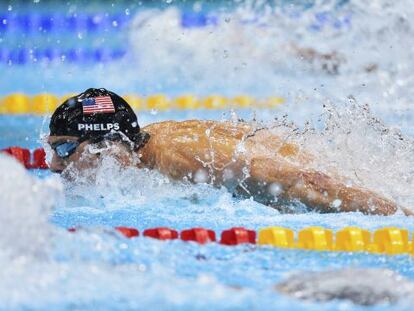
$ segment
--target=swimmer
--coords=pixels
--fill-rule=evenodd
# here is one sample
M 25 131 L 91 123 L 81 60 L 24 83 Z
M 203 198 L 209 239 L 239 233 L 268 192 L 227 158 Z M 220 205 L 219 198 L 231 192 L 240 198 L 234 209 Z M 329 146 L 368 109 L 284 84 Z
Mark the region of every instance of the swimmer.
M 293 202 L 321 212 L 350 212 L 359 211 L 365 214 L 390 215 L 396 213 L 400 208 L 393 202 L 368 189 L 348 185 L 337 176 L 327 174 L 306 168 L 311 156 L 294 144 L 286 142 L 266 129 L 258 130 L 246 123 L 192 120 L 179 122 L 169 121 L 151 124 L 141 129 L 135 114 L 126 101 L 114 93 L 103 89 L 89 89 L 84 92 L 67 100 L 57 108 L 51 119 L 48 141 L 54 153 L 49 168 L 54 172 L 61 173 L 71 169 L 83 170 L 98 165 L 103 145 L 110 146 L 110 154 L 124 166 L 135 165 L 141 168 L 157 170 L 172 179 L 196 183 L 209 183 L 218 187 L 224 186 L 236 196 L 251 198 L 285 212 L 292 212 L 286 206 Z

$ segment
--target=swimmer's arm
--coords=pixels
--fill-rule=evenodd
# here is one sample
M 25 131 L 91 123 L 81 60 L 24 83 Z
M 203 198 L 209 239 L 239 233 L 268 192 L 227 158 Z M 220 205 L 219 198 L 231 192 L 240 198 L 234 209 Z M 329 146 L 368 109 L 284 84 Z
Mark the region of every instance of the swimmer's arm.
M 366 189 L 354 187 L 349 187 L 325 174 L 315 171 L 305 170 L 285 162 L 280 162 L 267 159 L 254 159 L 251 163 L 251 177 L 260 182 L 264 182 L 267 184 L 277 183 L 282 189 L 281 198 L 290 200 L 297 199 L 303 203 L 310 207 L 314 207 L 324 212 L 350 212 L 359 211 L 365 214 L 390 215 L 395 213 L 398 208 L 396 204 Z

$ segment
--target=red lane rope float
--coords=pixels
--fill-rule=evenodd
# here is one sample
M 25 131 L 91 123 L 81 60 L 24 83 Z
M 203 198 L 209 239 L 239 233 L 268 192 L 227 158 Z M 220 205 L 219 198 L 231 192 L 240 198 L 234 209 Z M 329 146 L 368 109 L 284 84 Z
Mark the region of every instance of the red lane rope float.
M 221 235 L 221 237 L 220 244 L 229 245 L 236 245 L 246 243 L 255 244 L 256 242 L 256 232 L 252 230 L 250 230 L 240 227 L 236 227 L 228 230 L 224 230 Z
M 119 227 L 115 227 L 115 230 L 119 232 L 123 235 L 128 238 L 138 237 L 139 236 L 139 232 L 138 230 L 134 228 L 118 226 Z
M 18 147 L 8 147 L 10 148 L 1 149 L 0 152 L 7 154 L 13 157 L 26 167 L 28 169 L 48 169 L 48 166 L 46 162 L 46 154 L 43 148 L 39 148 L 35 149 L 32 153 L 29 149 Z
M 38 148 L 33 151 L 33 157 L 32 168 L 43 169 L 48 169 L 48 166 L 46 162 L 46 154 L 43 148 Z
M 180 239 L 184 241 L 192 241 L 196 242 L 200 244 L 205 244 L 211 242 L 215 242 L 216 240 L 216 236 L 215 231 L 202 228 L 193 228 L 191 229 L 183 230 L 180 235 Z
M 175 230 L 169 228 L 163 227 L 159 227 L 161 228 L 156 228 L 148 229 L 144 230 L 143 234 L 145 237 L 149 237 L 162 240 L 167 240 L 178 239 L 178 232 Z
M 27 168 L 29 168 L 30 164 L 30 160 L 31 156 L 30 151 L 27 149 L 22 148 L 18 147 L 10 147 L 8 148 L 0 150 L 2 151 L 0 152 L 5 153 L 13 157 L 17 160 Z

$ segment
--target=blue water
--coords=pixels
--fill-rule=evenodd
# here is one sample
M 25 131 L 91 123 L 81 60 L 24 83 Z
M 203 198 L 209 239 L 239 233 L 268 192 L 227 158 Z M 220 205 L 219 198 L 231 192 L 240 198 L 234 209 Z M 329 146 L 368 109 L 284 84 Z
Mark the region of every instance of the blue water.
M 199 96 L 214 94 L 234 95 L 247 94 L 261 98 L 271 95 L 285 97 L 288 102 L 275 109 L 242 110 L 138 111 L 140 126 L 165 120 L 208 119 L 217 120 L 241 118 L 249 122 L 259 121 L 269 125 L 279 124 L 287 116 L 281 127 L 302 131 L 307 140 L 304 144 L 335 168 L 346 173 L 356 172 L 364 183 L 411 207 L 414 157 L 412 147 L 414 113 L 411 107 L 412 60 L 409 46 L 411 33 L 404 15 L 411 6 L 363 5 L 357 1 L 340 1 L 314 7 L 309 3 L 299 7 L 284 5 L 282 13 L 275 18 L 266 15 L 270 9 L 263 4 L 246 8 L 243 4 L 181 3 L 144 4 L 124 2 L 118 4 L 69 2 L 64 4 L 35 2 L 27 6 L 17 2 L 10 6 L 1 6 L 0 21 L 5 15 L 16 21 L 12 28 L 0 27 L 0 51 L 18 51 L 58 49 L 60 53 L 74 48 L 95 51 L 119 49 L 126 52 L 118 58 L 103 61 L 91 56 L 86 62 L 80 58 L 69 62 L 56 57 L 33 63 L 27 59 L 20 63 L 0 59 L 0 96 L 19 91 L 29 94 L 48 92 L 61 95 L 93 87 L 105 87 L 121 94 L 136 93 L 144 96 L 160 92 L 172 97 L 189 93 Z M 0 310 L 336 310 L 411 310 L 411 301 L 368 308 L 338 301 L 323 303 L 303 302 L 278 294 L 273 286 L 294 272 L 339 269 L 347 267 L 389 268 L 414 281 L 413 259 L 411 255 L 390 256 L 286 250 L 248 245 L 225 247 L 217 244 L 199 245 L 177 241 L 164 242 L 143 238 L 125 239 L 110 229 L 116 226 L 132 226 L 142 231 L 147 228 L 165 226 L 179 230 L 195 227 L 214 229 L 218 237 L 223 230 L 237 225 L 256 230 L 269 226 L 284 226 L 296 230 L 315 225 L 337 230 L 346 226 L 357 226 L 371 230 L 389 225 L 414 230 L 413 220 L 400 214 L 386 217 L 363 215 L 359 213 L 321 214 L 313 213 L 284 214 L 254 201 L 236 199 L 225 190 L 202 184 L 192 185 L 171 181 L 154 172 L 120 168 L 108 162 L 99 171 L 95 183 L 75 184 L 66 182 L 47 171 L 32 170 L 26 174 L 0 158 L 3 191 L 0 195 L 7 203 L 0 207 L 0 226 L 4 229 L 0 242 Z M 48 131 L 49 116 L 4 116 L 0 117 L 0 148 L 19 146 L 32 149 L 39 147 Z M 301 63 L 280 45 L 274 45 L 277 40 L 322 50 L 336 50 L 349 57 L 342 74 L 329 75 L 317 66 Z M 64 16 L 77 24 L 75 33 L 53 25 L 46 31 L 27 30 L 17 16 Z M 81 28 L 88 16 L 103 16 L 104 23 L 86 30 Z M 360 70 L 367 62 L 378 61 L 377 51 L 381 51 L 377 72 L 369 73 Z M 112 16 L 121 16 L 125 22 L 115 27 L 111 22 Z M 356 98 L 357 106 L 346 106 L 350 95 Z M 66 232 L 68 227 L 80 227 L 77 233 Z M 365 114 L 364 103 L 369 104 L 372 112 Z M 134 26 L 140 16 L 148 17 Z M 389 49 L 391 42 L 400 48 Z M 51 206 L 40 202 L 53 200 Z M 161 7 L 161 11 L 148 11 Z

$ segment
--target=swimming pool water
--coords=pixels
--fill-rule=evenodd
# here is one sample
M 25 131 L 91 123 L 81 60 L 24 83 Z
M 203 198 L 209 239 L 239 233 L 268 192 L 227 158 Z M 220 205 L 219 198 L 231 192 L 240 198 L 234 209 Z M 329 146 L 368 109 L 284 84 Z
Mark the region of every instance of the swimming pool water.
M 140 126 L 163 120 L 208 119 L 218 120 L 242 118 L 251 123 L 259 122 L 304 135 L 291 139 L 320 155 L 320 169 L 333 168 L 345 174 L 358 173 L 361 182 L 411 208 L 414 171 L 412 89 L 412 25 L 408 17 L 412 9 L 408 2 L 390 4 L 385 1 L 376 1 L 368 4 L 358 1 L 310 5 L 307 10 L 275 5 L 267 6 L 258 2 L 235 3 L 233 9 L 207 6 L 217 18 L 217 23 L 187 28 L 182 28 L 182 10 L 166 1 L 160 11 L 153 7 L 131 7 L 128 26 L 118 30 L 71 37 L 62 48 L 101 47 L 102 42 L 88 43 L 90 38 L 110 40 L 112 35 L 118 35 L 107 46 L 117 46 L 128 51 L 124 57 L 107 63 L 91 63 L 44 62 L 21 65 L 0 64 L 0 95 L 21 91 L 29 94 L 49 92 L 61 95 L 94 86 L 107 88 L 123 94 L 138 93 L 144 96 L 161 92 L 170 96 L 189 93 L 201 96 L 212 94 L 234 95 L 247 94 L 261 98 L 272 95 L 285 97 L 288 101 L 277 109 L 224 111 L 204 110 L 176 111 L 139 111 Z M 202 184 L 193 185 L 171 181 L 156 173 L 131 168 L 123 169 L 109 159 L 103 163 L 94 182 L 69 183 L 46 171 L 25 171 L 12 161 L 0 156 L 0 228 L 0 310 L 359 310 L 367 310 L 347 302 L 316 303 L 299 301 L 277 293 L 273 286 L 292 273 L 353 267 L 393 269 L 414 282 L 414 266 L 410 255 L 395 256 L 286 250 L 248 245 L 225 247 L 217 244 L 199 245 L 177 241 L 163 242 L 146 238 L 124 239 L 109 229 L 115 226 L 134 226 L 142 232 L 145 228 L 166 226 L 179 230 L 198 226 L 220 231 L 233 226 L 242 226 L 252 229 L 278 225 L 295 229 L 316 225 L 336 230 L 348 226 L 357 226 L 371 230 L 386 226 L 394 226 L 414 230 L 413 220 L 400 214 L 387 217 L 367 216 L 357 213 L 325 214 L 312 213 L 284 214 L 253 201 L 236 199 L 225 190 Z M 48 116 L 0 116 L 0 148 L 15 145 L 33 149 L 44 143 L 42 139 L 48 132 Z M 291 44 L 311 47 L 323 52 L 336 51 L 347 58 L 337 75 L 328 74 L 317 64 L 303 62 L 285 48 Z M 33 48 L 39 35 L 41 49 L 68 37 L 61 33 L 37 34 L 22 47 Z M 126 14 L 126 3 L 111 9 L 107 3 L 87 6 L 87 14 L 118 13 Z M 373 307 L 369 310 L 410 310 L 413 302 L 408 299 L 397 304 Z M 66 3 L 56 9 L 71 15 L 83 7 Z M 190 12 L 203 13 L 203 3 L 188 5 Z M 2 48 L 13 48 L 9 37 L 1 37 Z M 373 62 L 379 67 L 376 72 L 366 72 L 363 68 Z M 16 4 L 7 14 L 26 12 Z M 82 227 L 75 234 L 67 232 L 68 227 Z M 335 27 L 337 21 L 345 22 L 351 16 L 350 24 Z M 51 13 L 42 6 L 36 13 Z M 372 287 L 382 280 L 372 279 Z M 367 112 L 365 103 L 369 104 L 372 112 Z
M 121 170 L 112 163 L 107 163 L 96 183 L 75 186 L 68 184 L 53 208 L 43 216 L 49 218 L 51 232 L 46 242 L 39 245 L 48 255 L 22 253 L 12 259 L 1 259 L 7 268 L 1 269 L 1 309 L 111 309 L 144 310 L 150 308 L 172 310 L 203 310 L 213 308 L 219 310 L 274 309 L 306 310 L 359 309 L 349 303 L 337 302 L 325 304 L 303 303 L 276 293 L 273 286 L 293 272 L 322 270 L 345 267 L 390 268 L 413 280 L 414 272 L 411 256 L 385 256 L 362 254 L 330 253 L 278 249 L 248 245 L 233 247 L 225 247 L 215 244 L 203 246 L 179 241 L 165 242 L 142 238 L 127 240 L 103 229 L 118 226 L 132 226 L 141 230 L 152 227 L 167 226 L 178 230 L 194 227 L 205 227 L 219 232 L 233 226 L 243 226 L 256 230 L 265 226 L 280 225 L 297 230 L 307 226 L 316 225 L 336 230 L 351 224 L 371 230 L 385 226 L 396 226 L 414 230 L 411 219 L 401 215 L 385 217 L 363 215 L 358 213 L 338 214 L 322 214 L 313 213 L 284 215 L 271 208 L 249 200 L 236 200 L 224 189 L 215 189 L 208 185 L 190 185 L 171 182 L 155 173 L 141 172 L 137 170 Z M 1 124 L 8 129 L 3 129 L 2 147 L 13 143 L 32 148 L 38 145 L 39 129 L 45 128 L 43 117 L 3 117 Z M 156 115 L 141 113 L 141 121 L 150 122 L 168 117 L 179 119 L 187 117 L 171 113 Z M 35 226 L 23 236 L 27 245 L 31 245 L 31 234 L 36 235 L 47 229 Z M 16 202 L 14 207 L 24 229 L 25 207 Z M 66 232 L 66 228 L 79 226 L 85 228 L 74 234 Z M 5 230 L 19 231 L 6 226 Z M 410 308 L 402 303 L 399 308 Z M 17 178 L 29 178 L 24 174 Z M 207 117 L 203 112 L 198 117 Z M 50 178 L 42 175 L 42 180 Z M 51 183 L 61 183 L 57 179 Z M 376 309 L 386 310 L 386 306 Z

